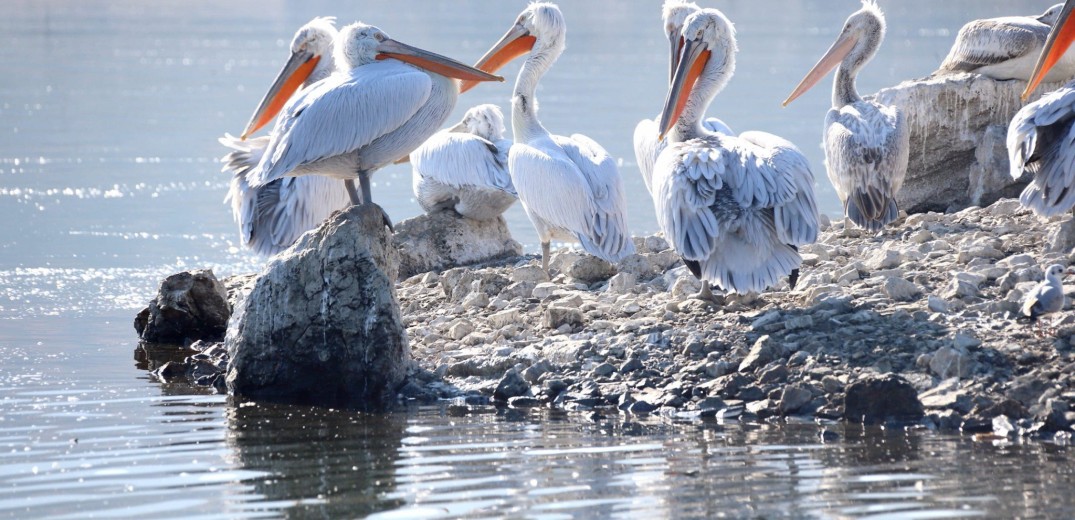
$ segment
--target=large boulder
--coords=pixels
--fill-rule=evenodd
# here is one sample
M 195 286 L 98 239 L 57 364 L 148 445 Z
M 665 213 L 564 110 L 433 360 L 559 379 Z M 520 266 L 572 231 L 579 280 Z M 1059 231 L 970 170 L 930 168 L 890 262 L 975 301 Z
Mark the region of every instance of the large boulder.
M 393 401 L 410 365 L 410 352 L 394 289 L 399 260 L 380 208 L 372 204 L 335 213 L 314 232 L 303 235 L 294 246 L 272 258 L 248 295 L 237 304 L 225 341 L 230 357 L 226 386 L 231 393 L 261 400 L 364 409 L 381 409 Z
M 475 220 L 463 217 L 451 210 L 445 210 L 404 220 L 396 225 L 395 241 L 400 253 L 400 277 L 404 279 L 417 274 L 496 260 L 521 255 L 522 246 L 513 239 L 502 216 L 486 221 Z
M 223 338 L 231 312 L 226 286 L 219 281 L 211 270 L 184 271 L 170 276 L 162 281 L 156 297 L 135 317 L 134 326 L 142 341 L 153 343 L 188 344 L 198 340 L 218 341 Z
M 1006 145 L 1007 128 L 1013 116 L 1024 105 L 1018 98 L 1026 83 L 1018 80 L 1000 81 L 976 74 L 963 73 L 907 81 L 868 97 L 885 104 L 895 105 L 904 111 L 910 131 L 910 152 L 908 169 L 903 186 L 896 198 L 900 208 L 911 213 L 956 210 L 971 206 L 986 206 L 1003 197 L 1017 197 L 1029 179 L 1013 180 L 1009 172 Z M 1060 86 L 1055 83 L 1043 85 L 1035 94 L 1033 99 Z

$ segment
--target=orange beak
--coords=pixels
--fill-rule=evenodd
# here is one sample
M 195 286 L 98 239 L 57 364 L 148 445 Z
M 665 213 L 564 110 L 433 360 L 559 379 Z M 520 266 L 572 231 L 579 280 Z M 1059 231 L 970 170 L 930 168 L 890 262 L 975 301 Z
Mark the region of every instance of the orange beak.
M 503 77 L 492 75 L 447 57 L 408 45 L 392 39 L 387 39 L 378 45 L 376 59 L 381 60 L 392 58 L 411 64 L 436 74 L 469 82 L 496 81 L 504 81 Z
M 279 73 L 271 86 L 264 96 L 240 137 L 243 140 L 269 123 L 279 112 L 290 98 L 304 83 L 313 71 L 320 60 L 320 56 L 304 51 L 292 53 L 288 61 Z
M 1037 87 L 1050 70 L 1060 59 L 1075 40 L 1075 24 L 1069 24 L 1072 11 L 1075 6 L 1075 0 L 1067 0 L 1056 22 L 1051 29 L 1046 42 L 1036 62 L 1035 66 L 1025 89 L 1021 95 L 1021 100 L 1025 102 L 1031 94 Z
M 857 42 L 857 38 L 845 33 L 837 39 L 825 54 L 806 75 L 786 100 L 781 105 L 786 106 L 815 85 L 834 68 L 841 63 L 854 47 Z
M 658 123 L 659 133 L 659 139 L 663 140 L 667 133 L 681 117 L 690 93 L 708 62 L 712 53 L 705 45 L 695 40 L 688 40 L 683 43 L 679 59 L 669 89 L 661 116 Z
M 531 51 L 537 39 L 519 24 L 515 24 L 507 32 L 478 62 L 475 67 L 490 73 L 494 73 L 511 61 L 518 57 Z M 464 80 L 461 84 L 460 93 L 465 92 L 475 86 L 477 82 Z

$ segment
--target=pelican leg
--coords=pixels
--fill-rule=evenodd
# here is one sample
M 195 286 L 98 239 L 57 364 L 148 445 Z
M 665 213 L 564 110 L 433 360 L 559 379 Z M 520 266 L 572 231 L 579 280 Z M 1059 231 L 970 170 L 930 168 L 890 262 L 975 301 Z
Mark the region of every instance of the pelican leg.
M 370 173 L 367 171 L 359 171 L 359 179 L 362 192 L 362 197 L 364 202 L 372 202 L 371 189 Z
M 550 242 L 541 242 L 542 254 L 542 270 L 549 276 L 549 268 L 548 268 L 550 253 Z
M 358 206 L 363 204 L 364 202 L 361 195 L 359 194 L 357 190 L 353 179 L 348 179 L 344 181 L 345 188 L 349 196 L 352 205 Z
M 708 281 L 703 279 L 702 281 L 702 286 L 698 293 L 693 296 L 694 299 L 698 299 L 706 301 L 714 302 L 715 300 L 714 296 L 712 292 L 711 287 Z

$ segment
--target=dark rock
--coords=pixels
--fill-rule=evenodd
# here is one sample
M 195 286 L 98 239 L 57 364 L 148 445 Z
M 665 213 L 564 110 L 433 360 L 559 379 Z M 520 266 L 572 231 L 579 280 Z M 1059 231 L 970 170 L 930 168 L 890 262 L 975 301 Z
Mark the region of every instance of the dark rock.
M 517 256 L 523 251 L 521 245 L 512 238 L 503 217 L 482 221 L 461 217 L 453 211 L 442 211 L 431 214 L 425 214 L 405 220 L 395 225 L 394 242 L 399 251 L 399 276 L 403 279 L 429 271 L 439 271 L 458 266 L 469 265 Z
M 643 364 L 639 358 L 635 357 L 631 357 L 631 358 L 624 362 L 619 368 L 619 372 L 624 374 L 643 369 Z
M 543 404 L 541 400 L 533 397 L 525 396 L 516 396 L 508 399 L 507 404 L 513 408 L 533 408 L 542 406 Z
M 602 363 L 593 368 L 592 373 L 597 377 L 607 377 L 616 372 L 616 368 L 613 364 L 607 363 Z
M 761 384 L 781 384 L 787 381 L 789 373 L 787 368 L 783 365 L 774 365 L 766 368 L 759 374 L 758 381 Z
M 752 385 L 742 387 L 737 393 L 736 398 L 749 402 L 753 401 L 757 401 L 767 398 L 765 393 L 761 388 Z
M 797 411 L 812 400 L 812 393 L 809 389 L 796 384 L 784 387 L 778 406 L 779 411 L 783 414 L 790 414 Z
M 371 204 L 336 213 L 312 233 L 304 234 L 295 245 L 272 259 L 250 293 L 235 310 L 226 341 L 231 359 L 227 379 L 229 392 L 256 399 L 376 410 L 394 402 L 397 389 L 402 385 L 411 357 L 394 289 L 399 257 L 385 226 L 381 208 Z
M 564 325 L 575 326 L 584 324 L 584 317 L 582 312 L 576 308 L 560 306 L 549 306 L 543 315 L 543 326 L 552 329 L 557 329 Z
M 747 356 L 741 363 L 739 367 L 739 372 L 753 372 L 766 365 L 775 358 L 778 354 L 779 345 L 768 335 L 764 335 L 756 340 Z
M 171 382 L 186 378 L 188 374 L 190 367 L 187 363 L 171 361 L 169 361 L 151 373 L 162 381 Z
M 231 312 L 226 288 L 215 276 L 211 270 L 198 270 L 178 273 L 165 278 L 161 283 L 156 297 L 135 317 L 134 326 L 143 342 L 184 344 L 200 340 L 219 341 L 223 339 Z
M 640 400 L 636 401 L 629 406 L 627 410 L 633 414 L 644 414 L 652 412 L 658 408 L 656 405 Z
M 844 403 L 844 416 L 848 421 L 871 423 L 885 422 L 890 419 L 905 421 L 915 421 L 924 415 L 923 407 L 913 386 L 902 378 L 893 374 L 886 374 L 879 376 L 867 376 L 853 383 L 847 387 Z
M 1066 415 L 1069 410 L 1069 405 L 1065 400 L 1052 398 L 1044 400 L 1046 402 L 1036 405 L 1031 410 L 1034 421 L 1042 423 L 1041 430 L 1052 432 L 1066 430 L 1071 424 Z

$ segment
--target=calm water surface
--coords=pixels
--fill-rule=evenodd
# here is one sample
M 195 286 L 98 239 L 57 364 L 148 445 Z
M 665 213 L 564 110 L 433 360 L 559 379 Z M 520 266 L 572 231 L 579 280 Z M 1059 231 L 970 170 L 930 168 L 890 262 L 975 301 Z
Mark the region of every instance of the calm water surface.
M 1071 516 L 1073 463 L 1069 448 L 1049 444 L 997 445 L 923 432 L 836 430 L 824 438 L 813 425 L 770 427 L 697 423 L 463 409 L 447 405 L 384 416 L 243 404 L 182 386 L 159 385 L 145 372 L 164 358 L 136 358 L 132 318 L 163 276 L 184 268 L 212 267 L 220 276 L 254 271 L 264 262 L 242 250 L 223 199 L 229 179 L 219 172 L 217 135 L 239 131 L 284 60 L 293 30 L 315 15 L 335 14 L 344 23 L 359 19 L 373 23 L 400 40 L 472 62 L 500 36 L 526 2 L 327 2 L 91 1 L 7 0 L 0 25 L 0 298 L 0 517 L 338 517 L 521 516 L 547 518 L 606 516 L 805 516 L 844 517 Z M 667 63 L 656 2 L 591 1 L 562 4 L 569 25 L 568 49 L 539 88 L 542 121 L 555 133 L 588 133 L 619 160 L 631 203 L 630 225 L 637 235 L 657 229 L 630 147 L 634 124 L 661 108 Z M 819 87 L 785 110 L 778 104 L 829 45 L 857 1 L 719 1 L 740 32 L 737 74 L 710 110 L 738 130 L 767 130 L 797 142 L 812 163 L 822 210 L 834 216 L 840 209 L 824 173 L 818 141 L 830 87 Z M 888 40 L 858 81 L 863 94 L 933 71 L 966 19 L 1042 11 L 1050 2 L 895 0 L 882 3 L 889 16 Z M 376 174 L 374 195 L 396 221 L 418 214 L 407 167 L 391 166 Z M 479 87 L 461 99 L 453 120 L 474 104 L 490 102 L 506 107 L 518 62 L 503 70 L 510 82 Z M 514 235 L 533 251 L 534 233 L 517 206 L 507 214 Z

